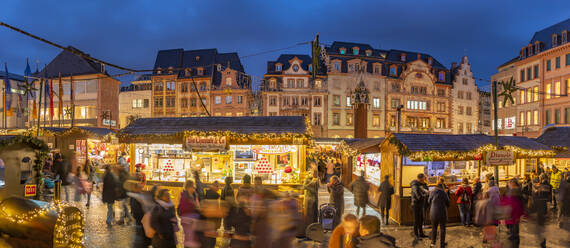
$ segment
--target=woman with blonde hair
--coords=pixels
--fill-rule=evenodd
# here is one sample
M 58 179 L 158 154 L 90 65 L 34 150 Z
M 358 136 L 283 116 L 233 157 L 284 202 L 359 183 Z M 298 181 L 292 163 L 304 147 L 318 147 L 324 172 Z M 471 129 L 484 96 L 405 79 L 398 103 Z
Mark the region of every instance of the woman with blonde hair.
M 355 247 L 355 241 L 358 235 L 359 225 L 358 219 L 355 215 L 351 214 L 345 214 L 342 218 L 341 223 L 333 231 L 329 240 L 329 248 L 351 248 Z

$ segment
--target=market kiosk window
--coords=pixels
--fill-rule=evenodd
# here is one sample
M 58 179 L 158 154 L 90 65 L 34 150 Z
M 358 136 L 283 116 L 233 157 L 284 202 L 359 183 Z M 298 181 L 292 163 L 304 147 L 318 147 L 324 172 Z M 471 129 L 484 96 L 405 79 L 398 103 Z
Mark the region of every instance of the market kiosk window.
M 381 166 L 381 153 L 371 153 L 369 154 L 361 154 L 354 157 L 353 166 L 354 166 L 353 170 L 353 174 L 357 176 L 361 176 L 364 171 L 366 181 L 371 183 L 379 187 L 381 180 L 381 174 L 380 170 Z
M 137 164 L 143 164 L 145 175 L 148 180 L 159 181 L 176 181 L 183 182 L 188 179 L 192 178 L 192 170 L 199 170 L 203 182 L 223 181 L 227 176 L 232 176 L 235 183 L 241 183 L 243 176 L 247 174 L 253 177 L 260 176 L 266 184 L 295 183 L 299 181 L 300 163 L 300 145 L 229 145 L 228 149 L 210 152 L 185 149 L 182 144 L 136 144 L 136 155 L 135 160 Z

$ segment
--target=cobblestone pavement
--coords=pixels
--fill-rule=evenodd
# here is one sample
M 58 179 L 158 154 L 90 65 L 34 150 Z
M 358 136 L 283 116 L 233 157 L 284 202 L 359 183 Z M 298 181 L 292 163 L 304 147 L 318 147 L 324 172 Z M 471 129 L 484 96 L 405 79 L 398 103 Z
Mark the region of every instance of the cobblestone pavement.
M 99 194 L 92 195 L 92 207 L 87 210 L 84 206 L 84 201 L 80 206 L 85 213 L 86 221 L 85 243 L 87 247 L 108 248 L 120 247 L 124 248 L 131 247 L 134 235 L 134 227 L 131 225 L 115 225 L 109 228 L 105 225 L 106 213 L 106 206 L 101 203 Z M 479 228 L 474 227 L 452 226 L 447 228 L 447 237 L 448 247 L 452 248 L 457 247 L 465 248 L 474 247 L 485 247 L 481 241 L 481 232 Z M 414 245 L 411 233 L 413 228 L 406 226 L 401 227 L 394 225 L 390 225 L 381 227 L 383 232 L 393 236 L 397 239 L 397 245 L 400 247 L 429 247 L 429 240 L 425 239 Z M 562 244 L 562 240 L 570 238 L 570 233 L 558 228 L 555 225 L 551 224 L 546 226 L 547 247 L 570 247 L 567 245 Z M 526 222 L 521 225 L 521 247 L 539 247 L 532 229 L 532 225 Z M 353 204 L 353 196 L 349 191 L 345 191 L 345 212 L 355 213 L 355 208 Z M 319 244 L 314 244 L 309 241 L 295 241 L 293 247 L 327 247 L 327 243 Z M 319 203 L 328 202 L 328 194 L 323 186 L 319 193 Z M 503 225 L 500 229 L 500 239 L 506 240 L 506 229 Z M 374 209 L 367 207 L 367 214 L 379 215 Z M 118 206 L 116 206 L 116 214 L 118 217 L 119 211 Z M 178 232 L 179 240 L 182 240 L 181 232 Z M 430 234 L 430 228 L 426 228 L 426 233 Z M 224 243 L 220 239 L 219 244 Z M 326 234 L 327 238 L 330 233 Z

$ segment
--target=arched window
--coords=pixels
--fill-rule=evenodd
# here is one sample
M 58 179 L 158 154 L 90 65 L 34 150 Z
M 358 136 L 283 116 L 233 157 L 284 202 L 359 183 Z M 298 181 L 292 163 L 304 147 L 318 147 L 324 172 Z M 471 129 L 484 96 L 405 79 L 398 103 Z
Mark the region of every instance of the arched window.
M 346 49 L 344 48 L 340 48 L 339 51 L 339 53 L 343 55 L 346 54 Z
M 275 89 L 276 87 L 276 80 L 274 79 L 270 79 L 269 83 L 269 87 L 272 89 Z

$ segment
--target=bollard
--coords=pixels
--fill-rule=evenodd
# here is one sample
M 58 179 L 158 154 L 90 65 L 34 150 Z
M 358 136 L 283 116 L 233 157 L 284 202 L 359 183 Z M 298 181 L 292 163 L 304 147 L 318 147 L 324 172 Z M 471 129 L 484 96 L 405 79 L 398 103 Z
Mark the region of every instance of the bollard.
M 60 202 L 61 192 L 61 180 L 57 180 L 55 181 L 54 192 L 54 201 L 56 202 Z

